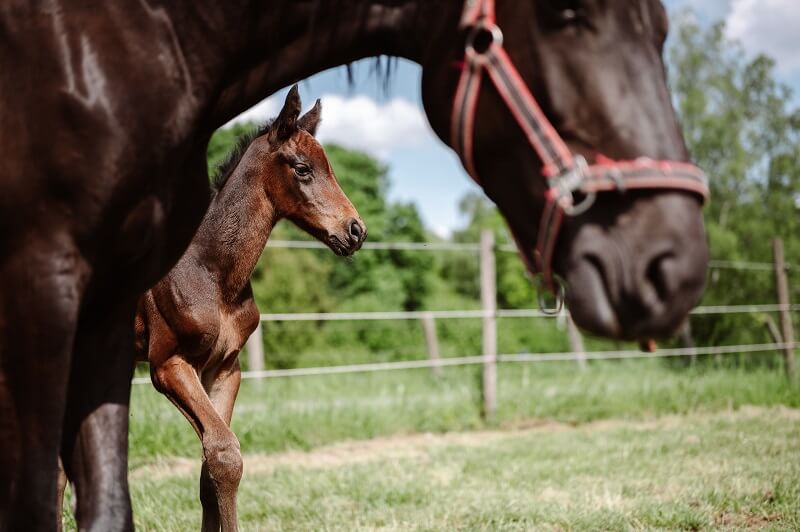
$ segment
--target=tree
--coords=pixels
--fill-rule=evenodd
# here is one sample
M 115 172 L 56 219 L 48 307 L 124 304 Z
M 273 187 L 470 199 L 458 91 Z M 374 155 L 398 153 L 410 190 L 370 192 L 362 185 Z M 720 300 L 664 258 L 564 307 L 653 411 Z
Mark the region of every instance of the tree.
M 706 224 L 713 257 L 717 259 L 763 261 L 771 261 L 771 239 L 782 236 L 789 257 L 797 257 L 800 252 L 800 220 L 797 195 L 800 190 L 800 111 L 790 109 L 791 95 L 790 89 L 776 81 L 774 60 L 762 55 L 748 60 L 740 45 L 725 38 L 724 24 L 720 23 L 706 29 L 699 26 L 689 12 L 678 18 L 669 57 L 669 72 L 677 109 L 682 120 L 685 137 L 694 160 L 709 173 L 712 193 L 710 203 L 706 209 Z M 718 270 L 711 273 L 704 302 L 708 304 L 766 303 L 775 300 L 771 272 L 741 272 Z M 757 315 L 702 317 L 693 320 L 693 329 L 701 344 L 709 345 L 769 340 Z
M 517 253 L 499 250 L 515 246 L 504 219 L 494 204 L 481 194 L 469 193 L 461 200 L 459 206 L 460 211 L 468 220 L 467 225 L 453 234 L 453 241 L 467 243 L 479 242 L 481 230 L 490 229 L 494 232 L 498 250 L 496 256 L 497 295 L 500 308 L 530 308 L 536 305 L 537 299 L 535 289 Z M 478 263 L 475 257 L 457 256 L 453 255 L 444 263 L 444 275 L 451 280 L 455 289 L 462 295 L 478 299 L 480 293 Z

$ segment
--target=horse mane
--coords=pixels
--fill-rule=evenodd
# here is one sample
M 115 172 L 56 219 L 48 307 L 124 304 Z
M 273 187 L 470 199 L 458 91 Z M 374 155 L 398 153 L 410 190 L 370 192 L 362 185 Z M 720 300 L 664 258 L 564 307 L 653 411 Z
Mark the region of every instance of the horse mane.
M 212 194 L 215 194 L 221 190 L 243 157 L 249 146 L 258 138 L 269 132 L 275 119 L 272 119 L 240 136 L 237 140 L 234 146 L 216 168 L 215 173 L 211 181 L 211 186 Z
M 374 77 L 385 95 L 389 95 L 394 73 L 398 67 L 399 58 L 394 56 L 375 56 L 370 62 L 368 77 Z M 322 42 L 317 38 L 315 29 L 318 21 L 323 15 L 321 11 L 321 4 L 325 3 L 330 12 L 337 13 L 337 2 L 328 0 L 314 0 L 311 10 L 311 15 L 309 23 L 309 32 L 311 36 L 311 41 L 308 51 L 309 55 L 319 47 L 327 47 L 330 43 Z M 438 7 L 433 0 L 419 3 L 415 15 L 418 19 L 423 20 L 433 15 Z M 338 0 L 338 2 L 361 2 L 363 6 L 358 24 L 363 27 L 367 23 L 369 0 Z M 356 86 L 355 73 L 352 63 L 346 63 L 345 66 L 348 86 L 351 90 Z M 403 4 L 403 0 L 381 0 L 382 3 L 388 6 L 395 6 Z M 333 31 L 328 39 L 335 39 L 338 35 Z M 296 0 L 288 0 L 289 3 Z

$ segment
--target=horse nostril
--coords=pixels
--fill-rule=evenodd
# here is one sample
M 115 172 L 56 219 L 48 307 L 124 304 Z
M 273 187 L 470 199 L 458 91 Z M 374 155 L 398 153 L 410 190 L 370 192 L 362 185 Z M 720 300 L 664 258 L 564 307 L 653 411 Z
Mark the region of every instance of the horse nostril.
M 349 224 L 349 233 L 356 241 L 360 240 L 363 235 L 364 230 L 361 224 L 356 219 L 352 219 Z
M 671 279 L 674 279 L 679 272 L 675 272 L 678 266 L 676 258 L 670 253 L 664 253 L 654 257 L 647 266 L 645 276 L 655 290 L 658 297 L 661 302 L 668 302 L 673 291 Z

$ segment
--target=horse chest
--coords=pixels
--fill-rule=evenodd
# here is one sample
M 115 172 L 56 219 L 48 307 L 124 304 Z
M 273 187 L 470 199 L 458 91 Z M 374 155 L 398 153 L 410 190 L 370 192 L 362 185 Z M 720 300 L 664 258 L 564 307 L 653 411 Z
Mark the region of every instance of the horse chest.
M 231 356 L 236 356 L 244 345 L 257 324 L 258 312 L 254 305 L 243 305 L 245 306 L 231 309 L 221 309 L 219 319 L 219 333 L 212 353 L 207 365 L 215 365 L 222 362 Z

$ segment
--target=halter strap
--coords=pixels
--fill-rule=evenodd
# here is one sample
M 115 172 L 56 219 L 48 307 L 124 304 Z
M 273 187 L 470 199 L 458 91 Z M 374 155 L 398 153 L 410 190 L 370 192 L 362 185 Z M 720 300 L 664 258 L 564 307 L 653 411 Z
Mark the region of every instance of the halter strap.
M 496 22 L 494 0 L 466 0 L 459 28 L 468 31 L 463 66 L 454 99 L 451 121 L 451 144 L 460 156 L 466 169 L 475 181 L 481 183 L 472 156 L 477 101 L 485 73 L 501 97 L 543 165 L 542 173 L 547 182 L 544 208 L 539 226 L 533 264 L 529 263 L 527 255 L 515 236 L 515 240 L 529 269 L 542 275 L 544 286 L 555 292 L 552 268 L 553 255 L 563 218 L 585 212 L 593 205 L 597 193 L 609 191 L 625 191 L 631 189 L 665 189 L 687 191 L 698 194 L 705 203 L 709 194 L 706 177 L 702 170 L 690 163 L 675 161 L 658 161 L 644 158 L 618 161 L 600 155 L 591 166 L 579 155 L 574 155 L 547 118 L 503 47 L 503 34 Z M 486 49 L 477 50 L 475 46 L 479 38 L 490 39 Z M 576 191 L 584 196 L 580 203 L 575 202 Z

